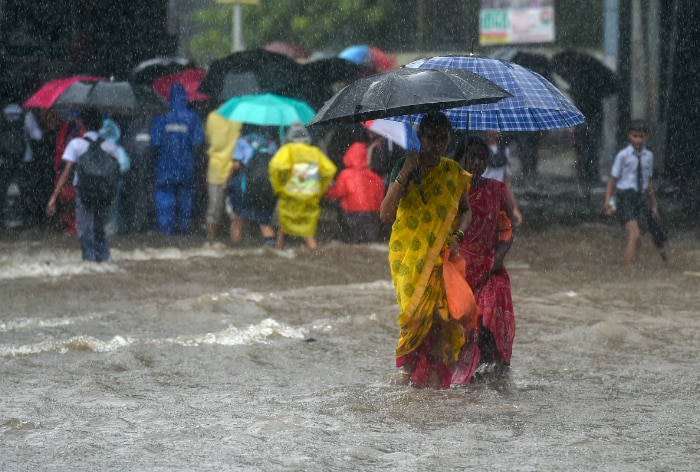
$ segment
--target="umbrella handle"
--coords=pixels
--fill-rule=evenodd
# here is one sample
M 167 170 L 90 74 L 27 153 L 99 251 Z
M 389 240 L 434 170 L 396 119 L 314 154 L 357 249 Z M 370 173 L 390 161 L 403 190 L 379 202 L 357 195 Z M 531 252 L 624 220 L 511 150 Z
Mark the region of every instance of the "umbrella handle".
M 417 168 L 410 175 L 408 181 L 413 181 L 416 185 L 418 189 L 423 204 L 427 204 L 427 199 L 422 188 L 420 175 Z

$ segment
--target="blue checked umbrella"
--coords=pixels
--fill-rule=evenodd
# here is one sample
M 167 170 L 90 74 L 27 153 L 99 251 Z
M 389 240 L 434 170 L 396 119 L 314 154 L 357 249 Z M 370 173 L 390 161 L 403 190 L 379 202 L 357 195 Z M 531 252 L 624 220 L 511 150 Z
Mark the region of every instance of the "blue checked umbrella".
M 416 60 L 408 64 L 405 68 L 434 69 L 459 69 L 469 71 L 486 78 L 509 92 L 513 96 L 494 103 L 471 105 L 444 110 L 455 128 L 472 130 L 533 131 L 572 127 L 584 123 L 584 116 L 569 99 L 564 96 L 555 86 L 535 72 L 511 62 L 494 58 L 475 56 L 438 56 Z M 421 117 L 416 115 L 392 118 L 400 121 L 419 122 Z

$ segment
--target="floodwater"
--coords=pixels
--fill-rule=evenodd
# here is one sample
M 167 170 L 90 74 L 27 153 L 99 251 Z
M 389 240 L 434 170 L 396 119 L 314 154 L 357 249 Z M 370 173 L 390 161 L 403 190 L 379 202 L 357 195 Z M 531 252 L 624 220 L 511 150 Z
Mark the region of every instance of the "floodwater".
M 673 232 L 668 265 L 664 266 L 647 238 L 637 267 L 630 272 L 621 266 L 624 234 L 618 225 L 590 224 L 522 230 L 508 258 L 517 323 L 511 370 L 505 377 L 444 392 L 393 385 L 397 309 L 383 244 L 350 247 L 326 241 L 316 253 L 295 245 L 281 252 L 250 245 L 239 250 L 222 243 L 204 248 L 202 238 L 113 237 L 113 261 L 107 264 L 81 263 L 76 240 L 61 235 L 34 233 L 0 240 L 0 396 L 0 470 L 526 470 L 696 470 L 700 461 L 700 315 L 700 243 L 695 232 Z

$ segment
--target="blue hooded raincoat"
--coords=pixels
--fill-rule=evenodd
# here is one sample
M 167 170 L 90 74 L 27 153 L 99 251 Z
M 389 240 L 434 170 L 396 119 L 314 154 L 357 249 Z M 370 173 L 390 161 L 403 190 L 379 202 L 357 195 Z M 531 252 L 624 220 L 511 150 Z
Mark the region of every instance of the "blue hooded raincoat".
M 156 186 L 181 185 L 192 185 L 194 176 L 194 150 L 204 143 L 204 132 L 202 122 L 196 113 L 188 108 L 186 92 L 180 83 L 174 83 L 170 90 L 169 101 L 172 111 L 166 115 L 156 116 L 151 129 L 151 144 L 160 151 L 156 167 Z
M 203 125 L 198 115 L 187 106 L 186 92 L 180 83 L 174 83 L 171 89 L 169 99 L 172 111 L 166 115 L 162 115 L 155 118 L 151 127 L 151 143 L 159 152 L 155 173 L 155 200 L 157 223 L 157 229 L 164 234 L 183 233 L 187 232 L 191 215 L 195 173 L 195 151 L 204 141 Z

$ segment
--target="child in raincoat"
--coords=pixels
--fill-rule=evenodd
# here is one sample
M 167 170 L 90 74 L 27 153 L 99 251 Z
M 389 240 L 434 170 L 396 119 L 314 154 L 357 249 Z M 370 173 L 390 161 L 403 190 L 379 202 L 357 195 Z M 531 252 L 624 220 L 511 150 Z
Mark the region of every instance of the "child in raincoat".
M 311 145 L 311 138 L 308 132 L 300 122 L 294 122 L 288 129 L 285 135 L 284 144 L 273 157 L 269 165 L 269 174 L 272 187 L 278 198 L 278 217 L 280 228 L 278 232 L 275 248 L 280 249 L 284 248 L 287 235 L 302 236 L 308 249 L 317 249 L 315 235 L 320 212 L 320 201 L 336 172 L 337 168 L 333 163 L 318 147 Z
M 341 239 L 344 243 L 357 244 L 377 241 L 381 222 L 379 216 L 380 206 L 385 194 L 385 187 L 382 178 L 376 173 L 367 167 L 367 146 L 365 142 L 358 141 L 352 144 L 343 156 L 343 163 L 345 167 L 339 174 L 335 182 L 326 192 L 326 198 L 333 200 L 339 200 L 340 209 L 339 218 L 339 224 L 341 231 Z
M 121 130 L 115 121 L 108 117 L 104 117 L 102 128 L 98 131 L 98 135 L 103 139 L 114 143 L 116 146 L 121 176 L 130 170 L 130 160 L 125 150 L 119 143 L 121 136 Z M 106 230 L 108 235 L 115 234 L 124 229 L 124 223 L 121 217 L 120 202 L 125 179 L 121 178 L 119 184 L 117 195 L 108 212 L 108 218 Z

